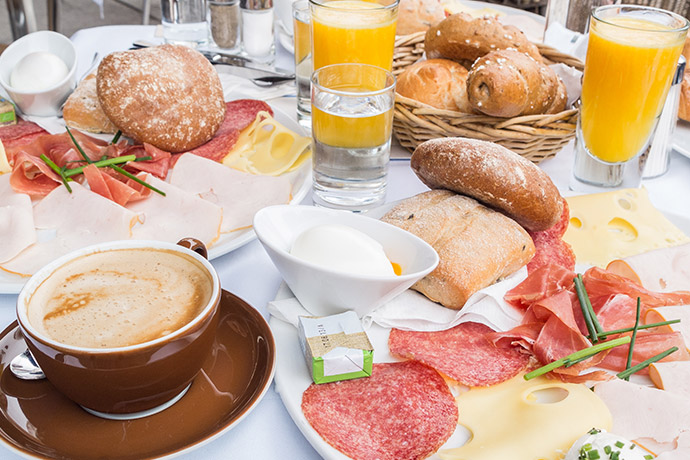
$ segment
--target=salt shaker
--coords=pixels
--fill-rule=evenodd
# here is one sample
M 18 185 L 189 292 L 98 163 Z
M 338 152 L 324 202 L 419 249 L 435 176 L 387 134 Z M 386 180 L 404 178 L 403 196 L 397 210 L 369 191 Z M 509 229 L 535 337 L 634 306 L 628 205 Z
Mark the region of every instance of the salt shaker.
M 657 125 L 644 168 L 642 177 L 646 179 L 660 176 L 666 173 L 669 167 L 670 153 L 672 149 L 672 140 L 674 131 L 678 118 L 678 114 L 681 82 L 682 82 L 686 65 L 686 59 L 681 55 L 676 70 L 676 71 Z
M 273 62 L 275 57 L 274 34 L 274 19 L 273 0 L 240 0 L 243 48 L 248 57 L 255 60 L 263 62 Z

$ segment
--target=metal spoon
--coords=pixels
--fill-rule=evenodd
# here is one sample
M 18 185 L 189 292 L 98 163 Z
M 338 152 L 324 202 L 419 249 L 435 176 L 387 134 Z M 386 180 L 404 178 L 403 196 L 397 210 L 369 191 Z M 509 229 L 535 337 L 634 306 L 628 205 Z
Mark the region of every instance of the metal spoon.
M 30 351 L 27 348 L 24 352 L 16 356 L 11 360 L 9 368 L 16 377 L 23 380 L 37 380 L 44 379 L 45 375 L 40 367 L 36 362 Z

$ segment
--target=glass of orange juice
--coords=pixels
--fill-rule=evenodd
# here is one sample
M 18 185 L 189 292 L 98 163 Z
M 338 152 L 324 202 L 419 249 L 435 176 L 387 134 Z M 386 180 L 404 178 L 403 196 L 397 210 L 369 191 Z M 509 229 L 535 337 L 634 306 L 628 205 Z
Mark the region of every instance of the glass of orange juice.
M 636 187 L 640 185 L 644 162 L 675 71 L 688 29 L 688 20 L 674 13 L 650 7 L 627 5 L 607 5 L 594 9 L 591 16 L 588 47 L 586 56 L 581 99 L 581 111 L 577 128 L 573 177 L 571 188 L 582 191 L 591 191 L 603 188 Z
M 312 103 L 313 201 L 317 205 L 354 211 L 363 211 L 383 204 L 385 197 L 392 128 L 395 93 L 395 77 L 386 69 L 366 64 L 346 63 L 326 66 L 316 70 L 311 77 Z
M 305 129 L 311 129 L 311 106 L 310 81 L 312 70 L 310 13 L 309 0 L 296 0 L 292 5 L 294 50 L 296 82 L 297 90 L 297 113 L 298 121 Z
M 377 66 L 388 70 L 392 69 L 395 35 L 398 11 L 398 0 L 310 0 L 312 24 L 312 53 L 314 70 L 328 65 L 342 63 L 362 63 Z

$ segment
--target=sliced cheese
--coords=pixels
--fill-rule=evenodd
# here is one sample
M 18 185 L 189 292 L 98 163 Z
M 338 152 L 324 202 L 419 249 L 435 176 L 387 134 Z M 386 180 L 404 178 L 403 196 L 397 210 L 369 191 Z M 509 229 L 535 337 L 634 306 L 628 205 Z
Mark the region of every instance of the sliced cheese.
M 10 172 L 11 172 L 11 167 L 8 160 L 4 146 L 1 140 L 0 141 L 0 174 L 4 174 Z
M 605 267 L 610 261 L 642 253 L 650 250 L 674 246 L 690 242 L 690 238 L 670 222 L 650 203 L 646 189 L 626 189 L 617 191 L 566 198 L 570 209 L 570 223 L 563 239 L 572 246 L 578 262 Z
M 527 381 L 520 375 L 508 381 L 491 387 L 472 389 L 458 396 L 459 422 L 472 432 L 472 437 L 463 447 L 441 450 L 438 454 L 444 460 L 494 460 L 499 459 L 522 460 L 559 460 L 576 440 L 593 427 L 610 429 L 612 422 L 611 414 L 603 402 L 584 385 L 562 383 L 542 377 Z
M 295 169 L 311 156 L 310 148 L 311 142 L 310 138 L 298 135 L 285 127 L 272 118 L 267 112 L 259 112 L 255 121 L 241 133 L 236 143 L 231 151 L 221 162 L 227 166 L 249 173 L 275 176 Z

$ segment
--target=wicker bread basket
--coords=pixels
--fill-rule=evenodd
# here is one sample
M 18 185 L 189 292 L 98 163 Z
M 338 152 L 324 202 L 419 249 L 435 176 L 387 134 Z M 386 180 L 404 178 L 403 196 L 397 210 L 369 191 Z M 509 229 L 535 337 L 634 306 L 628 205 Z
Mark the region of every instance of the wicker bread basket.
M 535 163 L 553 156 L 574 137 L 578 113 L 578 109 L 571 109 L 555 114 L 521 116 L 512 118 L 501 118 L 478 114 L 471 114 L 434 108 L 420 102 L 396 94 L 394 118 L 394 132 L 401 145 L 411 151 L 424 141 L 442 137 L 466 137 L 496 142 L 510 149 Z M 419 32 L 414 34 L 396 37 L 393 72 L 396 76 L 407 67 L 420 59 L 424 51 L 424 32 Z M 584 64 L 579 60 L 545 45 L 536 44 L 547 63 L 563 63 L 579 70 L 584 69 Z

